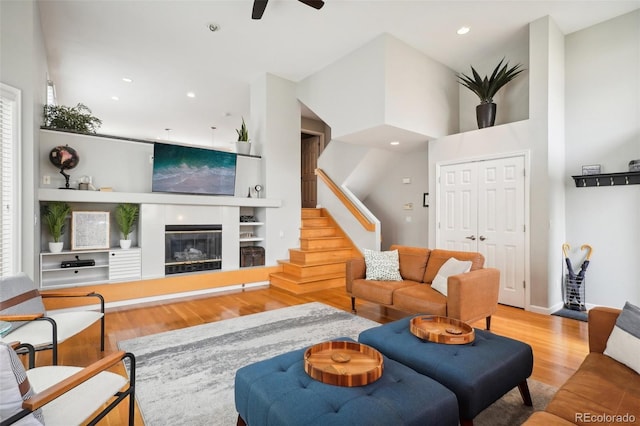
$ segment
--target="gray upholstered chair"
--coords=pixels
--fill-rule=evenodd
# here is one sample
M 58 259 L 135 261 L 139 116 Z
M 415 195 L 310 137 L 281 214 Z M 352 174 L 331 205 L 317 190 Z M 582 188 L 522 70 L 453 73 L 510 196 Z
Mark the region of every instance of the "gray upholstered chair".
M 23 272 L 16 275 L 0 279 L 0 321 L 10 322 L 11 328 L 3 333 L 0 341 L 7 343 L 16 341 L 32 345 L 37 350 L 52 349 L 52 356 L 53 364 L 57 366 L 58 358 L 58 344 L 80 332 L 100 320 L 101 330 L 101 337 L 100 350 L 104 352 L 104 298 L 99 294 L 92 292 L 64 291 L 41 294 L 36 287 L 33 281 Z M 42 299 L 51 297 L 97 297 L 100 302 L 100 311 L 75 311 L 47 314 Z
M 85 368 L 65 366 L 48 366 L 33 368 L 26 370 L 12 347 L 27 349 L 30 354 L 28 367 L 32 367 L 35 349 L 30 345 L 24 345 L 0 343 L 0 426 L 5 426 L 14 424 L 39 426 L 46 425 L 68 425 L 85 424 L 94 425 L 103 418 L 122 401 L 129 397 L 128 422 L 130 426 L 134 425 L 135 389 L 135 358 L 133 354 L 121 351 L 112 353 Z M 128 363 L 129 377 L 105 370 L 118 364 L 124 360 Z

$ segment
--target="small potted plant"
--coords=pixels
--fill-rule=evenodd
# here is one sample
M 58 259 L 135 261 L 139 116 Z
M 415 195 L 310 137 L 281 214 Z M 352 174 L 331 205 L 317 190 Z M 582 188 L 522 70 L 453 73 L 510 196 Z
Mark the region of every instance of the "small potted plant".
M 43 207 L 43 218 L 48 227 L 49 232 L 54 241 L 49 241 L 49 250 L 53 253 L 58 253 L 62 251 L 63 247 L 63 242 L 61 238 L 64 233 L 66 217 L 68 216 L 71 211 L 70 206 L 64 202 L 52 202 Z
M 75 107 L 71 107 L 59 105 L 44 105 L 44 126 L 50 128 L 65 130 L 69 130 L 81 133 L 96 133 L 97 129 L 101 126 L 102 121 L 91 114 L 91 110 L 84 104 L 78 103 Z
M 485 76 L 483 79 L 471 65 L 471 69 L 474 77 L 472 78 L 462 73 L 458 75 L 459 83 L 468 88 L 479 97 L 481 103 L 476 108 L 476 115 L 479 128 L 489 127 L 495 125 L 495 120 L 497 107 L 493 100 L 493 96 L 505 85 L 516 77 L 524 69 L 520 69 L 521 63 L 509 68 L 508 62 L 503 65 L 504 57 L 496 67 L 490 77 Z
M 238 135 L 238 139 L 236 143 L 236 149 L 237 153 L 242 154 L 250 154 L 251 147 L 251 143 L 249 139 L 248 130 L 244 118 L 242 118 L 242 123 L 240 129 L 235 129 Z
M 120 248 L 127 249 L 131 247 L 131 241 L 129 236 L 137 220 L 138 216 L 139 206 L 136 204 L 124 203 L 126 204 L 120 204 L 116 207 L 115 216 L 117 224 L 124 238 L 120 240 Z

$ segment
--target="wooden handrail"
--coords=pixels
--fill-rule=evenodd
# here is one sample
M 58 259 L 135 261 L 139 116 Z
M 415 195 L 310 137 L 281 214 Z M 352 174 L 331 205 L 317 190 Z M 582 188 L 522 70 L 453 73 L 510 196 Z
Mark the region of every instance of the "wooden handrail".
M 341 202 L 351 213 L 366 230 L 371 232 L 375 231 L 375 224 L 369 220 L 343 192 L 322 169 L 315 169 L 315 174 L 319 177 Z

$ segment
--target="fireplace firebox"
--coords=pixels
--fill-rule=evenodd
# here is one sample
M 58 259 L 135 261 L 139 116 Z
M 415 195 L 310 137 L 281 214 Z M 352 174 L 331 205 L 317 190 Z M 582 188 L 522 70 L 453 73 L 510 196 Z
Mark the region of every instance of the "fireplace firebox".
M 165 275 L 200 271 L 222 269 L 222 225 L 165 225 Z

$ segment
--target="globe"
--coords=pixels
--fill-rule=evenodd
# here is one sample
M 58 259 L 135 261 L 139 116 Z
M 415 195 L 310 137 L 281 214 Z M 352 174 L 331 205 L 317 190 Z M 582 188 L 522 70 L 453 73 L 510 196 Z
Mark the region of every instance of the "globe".
M 65 171 L 76 167 L 79 162 L 79 156 L 75 149 L 74 149 L 67 145 L 63 146 L 56 146 L 50 151 L 49 158 L 50 162 L 55 166 L 60 169 L 60 173 L 65 177 L 66 184 L 64 189 L 70 189 L 69 184 L 69 175 Z

